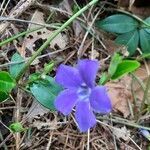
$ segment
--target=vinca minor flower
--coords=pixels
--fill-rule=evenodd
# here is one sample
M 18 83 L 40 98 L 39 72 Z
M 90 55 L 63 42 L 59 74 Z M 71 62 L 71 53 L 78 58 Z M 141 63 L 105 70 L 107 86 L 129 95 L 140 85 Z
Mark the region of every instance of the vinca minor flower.
M 76 68 L 61 64 L 58 68 L 56 75 L 56 82 L 63 86 L 65 90 L 61 92 L 58 96 L 55 101 L 55 105 L 56 109 L 65 115 L 71 114 L 70 113 L 74 107 L 74 105 L 76 110 L 75 113 L 75 118 L 79 128 L 81 132 L 85 132 L 96 124 L 96 118 L 93 112 L 93 111 L 99 113 L 106 114 L 110 112 L 112 108 L 110 100 L 107 94 L 106 87 L 104 86 L 95 86 L 95 82 L 96 74 L 98 70 L 98 65 L 99 67 L 98 61 L 94 60 L 92 60 L 84 59 L 79 61 L 76 67 Z

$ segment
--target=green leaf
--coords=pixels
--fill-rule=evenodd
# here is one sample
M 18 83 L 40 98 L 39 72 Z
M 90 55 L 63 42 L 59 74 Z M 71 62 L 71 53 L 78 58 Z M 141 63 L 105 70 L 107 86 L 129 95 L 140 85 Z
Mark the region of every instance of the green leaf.
M 145 29 L 141 29 L 140 32 L 140 43 L 141 49 L 143 53 L 150 53 L 150 33 L 146 32 L 146 30 Z
M 46 74 L 51 72 L 54 68 L 54 62 L 52 60 L 50 63 L 46 64 L 44 64 L 44 73 Z
M 6 92 L 0 91 L 0 102 L 2 102 L 6 100 L 9 96 Z
M 11 61 L 12 62 L 16 62 L 16 63 L 18 64 L 14 64 L 10 65 L 10 66 L 9 70 L 12 77 L 16 78 L 22 68 L 24 67 L 25 63 L 23 62 L 22 61 L 24 60 L 23 57 L 20 57 L 22 56 L 17 53 L 16 53 L 12 56 Z M 18 63 L 17 62 L 21 62 L 23 63 Z
M 106 31 L 114 33 L 120 33 L 118 34 L 123 33 L 129 32 L 136 29 L 137 29 L 137 28 L 139 25 L 137 21 L 133 18 L 129 16 L 120 14 L 116 14 L 118 15 L 113 15 L 108 17 L 101 21 L 98 21 L 96 24 L 98 27 Z
M 110 78 L 110 77 L 105 71 L 104 74 L 103 72 L 99 81 L 99 85 L 104 85 Z
M 146 22 L 150 25 L 150 17 L 149 17 L 144 20 Z M 145 29 L 149 34 L 150 32 L 150 28 L 145 28 Z
M 117 68 L 119 63 L 121 63 L 122 59 L 122 57 L 117 53 L 115 53 L 112 57 L 108 71 L 108 74 L 111 76 L 113 76 L 116 71 Z
M 37 101 L 45 107 L 51 110 L 55 110 L 54 103 L 54 102 L 56 98 L 56 97 L 62 89 L 62 87 L 61 87 L 56 83 L 52 77 L 46 76 L 45 80 L 39 80 L 38 82 L 34 83 L 30 86 L 30 90 L 31 92 L 34 96 Z
M 118 66 L 116 71 L 112 77 L 110 78 L 114 80 L 120 78 L 122 76 L 134 71 L 135 70 L 140 66 L 140 63 L 138 61 L 132 60 L 123 60 Z
M 34 82 L 38 81 L 41 75 L 41 73 L 37 72 L 32 74 L 29 76 L 29 81 L 28 82 L 32 84 L 32 82 Z
M 9 127 L 10 129 L 13 133 L 25 131 L 27 129 L 23 128 L 23 127 L 21 123 L 19 122 L 15 122 L 17 123 L 12 123 Z
M 14 81 L 8 72 L 2 71 L 0 73 L 0 91 L 4 92 L 8 92 L 9 93 L 16 85 L 15 81 Z
M 134 54 L 138 46 L 139 40 L 139 34 L 137 30 L 133 30 L 135 31 L 131 31 L 127 33 L 120 35 L 119 35 L 115 41 L 116 43 L 122 45 L 126 46 L 128 51 L 130 55 Z

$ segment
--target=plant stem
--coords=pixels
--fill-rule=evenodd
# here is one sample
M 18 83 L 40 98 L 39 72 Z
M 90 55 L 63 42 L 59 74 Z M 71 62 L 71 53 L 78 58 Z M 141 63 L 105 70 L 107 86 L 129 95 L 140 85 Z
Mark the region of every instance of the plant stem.
M 147 99 L 149 99 L 148 94 L 150 87 L 150 75 L 149 75 L 146 86 L 144 93 L 143 99 L 141 105 L 140 112 L 142 112 L 145 104 L 146 98 L 147 100 L 147 104 L 150 105 L 150 100 Z
M 117 123 L 125 125 L 132 127 L 139 128 L 140 129 L 144 129 L 150 131 L 150 127 L 147 127 L 140 125 L 137 124 L 132 122 L 127 121 L 129 122 L 125 121 L 111 118 L 107 118 L 99 116 L 98 119 L 107 120 L 109 120 L 115 123 Z
M 98 2 L 100 0 L 92 0 L 91 2 L 86 5 L 86 6 L 81 9 L 75 14 L 67 21 L 58 29 L 53 33 L 41 47 L 36 51 L 25 65 L 16 78 L 17 83 L 26 71 L 30 65 L 39 54 L 43 51 L 56 36 L 62 31 L 71 23 L 72 23 L 74 19 L 75 19 L 81 14 L 85 11 L 91 6 Z
M 38 30 L 43 28 L 45 27 L 39 27 L 37 28 L 36 28 L 22 32 L 11 37 L 1 42 L 0 41 L 0 46 L 2 46 L 18 38 L 27 34 Z

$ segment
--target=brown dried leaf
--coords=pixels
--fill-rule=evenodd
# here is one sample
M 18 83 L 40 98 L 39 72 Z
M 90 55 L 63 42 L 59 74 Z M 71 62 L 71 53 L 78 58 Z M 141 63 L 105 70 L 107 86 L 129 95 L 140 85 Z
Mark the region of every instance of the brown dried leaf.
M 108 89 L 108 93 L 111 99 L 113 107 L 113 109 L 118 111 L 122 113 L 126 119 L 127 116 L 129 116 L 130 112 L 128 104 L 128 101 L 132 103 L 133 101 L 133 99 L 131 91 L 131 87 L 132 77 L 128 75 L 126 76 L 120 80 L 116 82 L 112 82 L 112 81 L 106 84 L 106 85 Z M 142 65 L 139 69 L 134 72 L 134 73 L 137 77 L 141 79 L 142 83 L 143 82 L 145 86 L 148 78 L 148 74 L 146 69 L 144 65 Z M 132 89 L 137 99 L 138 98 L 140 101 L 138 102 L 141 102 L 143 98 L 144 93 L 140 85 L 136 82 L 138 81 L 134 81 L 133 84 L 133 89 Z M 146 65 L 150 70 L 150 63 Z M 150 96 L 150 92 L 149 90 L 149 94 Z
M 126 129 L 128 128 L 124 127 L 126 126 L 119 128 L 113 128 L 112 131 L 115 136 L 119 139 L 121 138 L 122 139 L 125 141 L 128 141 L 130 137 L 130 131 Z
M 31 121 L 35 118 L 39 118 L 37 117 L 42 116 L 50 111 L 50 110 L 44 107 L 34 100 L 29 110 L 28 111 L 27 115 L 26 113 L 25 119 L 26 117 L 28 121 L 31 122 L 33 122 Z
M 55 120 L 51 121 L 47 120 L 46 122 L 39 121 L 37 120 L 33 122 L 32 126 L 37 128 L 38 130 L 43 129 L 48 129 L 52 130 L 57 129 L 57 121 Z
M 34 51 L 34 43 L 38 40 L 40 39 L 45 40 L 50 37 L 50 35 L 55 31 L 51 31 L 46 28 L 42 28 L 44 29 L 41 29 L 35 32 L 33 32 L 29 34 L 25 37 L 24 43 L 25 47 L 29 49 L 31 52 L 32 54 Z M 67 44 L 67 40 L 68 42 L 67 35 L 59 33 L 61 34 L 58 34 L 50 44 L 50 47 L 54 49 L 55 49 L 55 46 L 59 47 L 61 49 L 65 48 Z M 43 15 L 44 15 L 43 13 L 39 11 L 35 11 L 35 12 L 32 17 L 31 21 L 43 24 L 45 24 L 45 23 Z M 31 24 L 30 24 L 28 28 L 28 29 L 32 29 L 35 28 L 40 27 L 39 25 Z
M 145 86 L 146 86 L 147 80 L 149 75 L 148 74 L 147 70 L 148 68 L 150 71 L 150 63 L 147 63 L 147 69 L 146 69 L 145 65 L 143 65 L 135 72 L 135 76 L 136 76 L 142 81 Z M 136 82 L 134 82 L 133 85 L 134 89 L 133 89 L 137 98 L 142 101 L 144 93 L 143 90 L 142 90 L 140 85 Z
M 113 107 L 114 110 L 119 111 L 123 114 L 125 118 L 129 116 L 130 113 L 128 105 L 128 100 L 132 101 L 132 95 L 129 89 L 128 88 L 128 84 L 122 80 L 123 81 L 114 82 L 110 82 L 106 84 L 108 90 L 108 94 L 111 99 L 111 100 Z

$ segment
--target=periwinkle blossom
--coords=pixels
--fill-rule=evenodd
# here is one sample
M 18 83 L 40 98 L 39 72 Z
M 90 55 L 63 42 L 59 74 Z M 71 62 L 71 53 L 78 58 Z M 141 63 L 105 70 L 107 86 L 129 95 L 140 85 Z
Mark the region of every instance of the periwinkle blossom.
M 144 129 L 140 129 L 140 133 L 146 138 L 150 141 L 150 132 L 148 130 Z
M 105 114 L 109 113 L 111 111 L 112 107 L 111 102 L 107 94 L 107 91 L 105 86 L 95 86 L 95 80 L 98 69 L 99 64 L 97 60 L 82 59 L 84 60 L 79 60 L 79 61 L 76 67 L 73 67 L 61 64 L 58 68 L 56 75 L 56 79 L 55 77 L 56 82 L 63 86 L 65 90 L 61 92 L 58 96 L 55 101 L 55 105 L 56 109 L 65 115 L 69 115 L 74 107 L 74 105 L 76 110 L 75 113 L 75 118 L 79 128 L 81 132 L 85 132 L 96 124 L 96 118 L 93 112 L 93 111 L 98 113 Z

